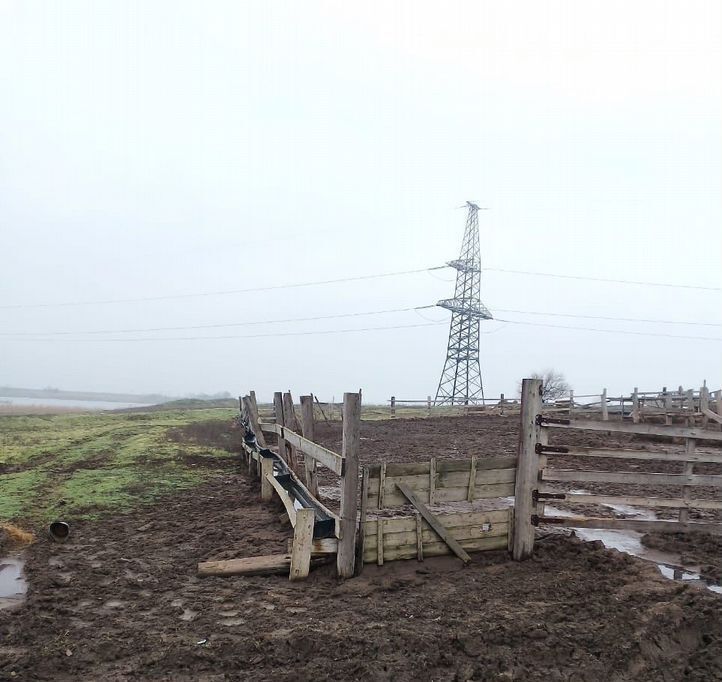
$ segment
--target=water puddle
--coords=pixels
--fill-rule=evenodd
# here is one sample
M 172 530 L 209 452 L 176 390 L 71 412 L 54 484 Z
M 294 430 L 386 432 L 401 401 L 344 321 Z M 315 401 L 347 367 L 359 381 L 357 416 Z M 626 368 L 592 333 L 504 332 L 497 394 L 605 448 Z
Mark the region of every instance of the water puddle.
M 0 609 L 7 609 L 19 606 L 24 600 L 25 594 L 28 586 L 23 574 L 24 560 L 19 556 L 9 556 L 0 558 Z
M 697 584 L 717 594 L 722 594 L 722 586 L 710 582 L 701 577 L 698 566 L 686 566 L 682 564 L 680 555 L 649 548 L 642 544 L 641 539 L 643 534 L 638 531 L 582 528 L 571 528 L 579 538 L 585 541 L 601 541 L 605 547 L 623 552 L 655 564 L 662 575 L 667 578 Z M 657 518 L 653 511 L 619 505 L 604 505 L 632 518 L 649 519 Z M 546 511 L 556 516 L 565 517 L 576 516 L 571 512 L 549 505 L 545 505 Z

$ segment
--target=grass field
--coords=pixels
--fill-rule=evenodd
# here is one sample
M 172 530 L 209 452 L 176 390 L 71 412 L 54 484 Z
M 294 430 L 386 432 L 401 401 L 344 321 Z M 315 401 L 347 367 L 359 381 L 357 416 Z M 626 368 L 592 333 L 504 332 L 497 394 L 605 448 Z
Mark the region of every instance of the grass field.
M 152 499 L 171 490 L 192 487 L 206 479 L 218 457 L 231 457 L 229 423 L 235 412 L 232 408 L 177 410 L 135 413 L 107 413 L 7 416 L 0 417 L 0 507 L 0 521 L 13 521 L 23 525 L 41 524 L 55 517 L 93 518 L 107 512 L 127 509 L 140 501 Z

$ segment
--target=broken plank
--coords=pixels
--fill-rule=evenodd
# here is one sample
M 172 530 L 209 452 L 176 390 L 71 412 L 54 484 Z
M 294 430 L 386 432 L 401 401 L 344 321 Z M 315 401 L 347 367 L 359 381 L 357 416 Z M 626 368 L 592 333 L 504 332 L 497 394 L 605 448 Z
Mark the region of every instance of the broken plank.
M 202 576 L 248 575 L 257 575 L 286 573 L 289 569 L 291 562 L 290 556 L 286 554 L 270 555 L 237 559 L 202 562 L 198 564 L 198 574 Z

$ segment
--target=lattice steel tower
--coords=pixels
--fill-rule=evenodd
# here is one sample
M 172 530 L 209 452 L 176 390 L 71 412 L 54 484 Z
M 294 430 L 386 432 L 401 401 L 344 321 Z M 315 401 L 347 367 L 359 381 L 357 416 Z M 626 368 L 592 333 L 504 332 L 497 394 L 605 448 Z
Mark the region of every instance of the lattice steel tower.
M 435 405 L 452 404 L 476 404 L 484 398 L 479 358 L 480 320 L 493 319 L 489 310 L 481 303 L 480 296 L 481 273 L 478 216 L 479 206 L 467 201 L 468 213 L 462 246 L 459 259 L 446 263 L 457 270 L 454 298 L 441 300 L 437 305 L 452 312 L 446 359 L 435 398 Z

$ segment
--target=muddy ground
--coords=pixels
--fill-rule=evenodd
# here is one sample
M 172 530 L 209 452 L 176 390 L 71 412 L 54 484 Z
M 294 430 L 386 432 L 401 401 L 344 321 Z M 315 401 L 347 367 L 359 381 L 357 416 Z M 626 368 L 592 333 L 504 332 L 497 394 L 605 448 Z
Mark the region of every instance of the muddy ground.
M 42 537 L 26 551 L 29 591 L 25 604 L 14 611 L 0 611 L 0 680 L 189 680 L 481 680 L 722 680 L 722 598 L 703 589 L 663 578 L 654 566 L 594 543 L 542 533 L 534 560 L 512 563 L 505 552 L 479 552 L 465 569 L 452 557 L 366 566 L 362 576 L 344 583 L 335 578 L 332 566 L 316 569 L 305 583 L 290 583 L 285 576 L 197 578 L 197 561 L 283 552 L 292 531 L 279 520 L 279 506 L 259 503 L 257 489 L 237 461 L 221 458 L 196 459 L 191 465 L 214 468 L 207 482 L 117 516 L 73 523 L 71 540 L 57 545 Z M 362 461 L 428 459 L 433 448 L 437 457 L 515 452 L 516 420 L 462 418 L 362 424 Z M 338 448 L 338 425 L 319 427 L 319 440 Z M 213 440 L 213 429 L 195 438 Z

